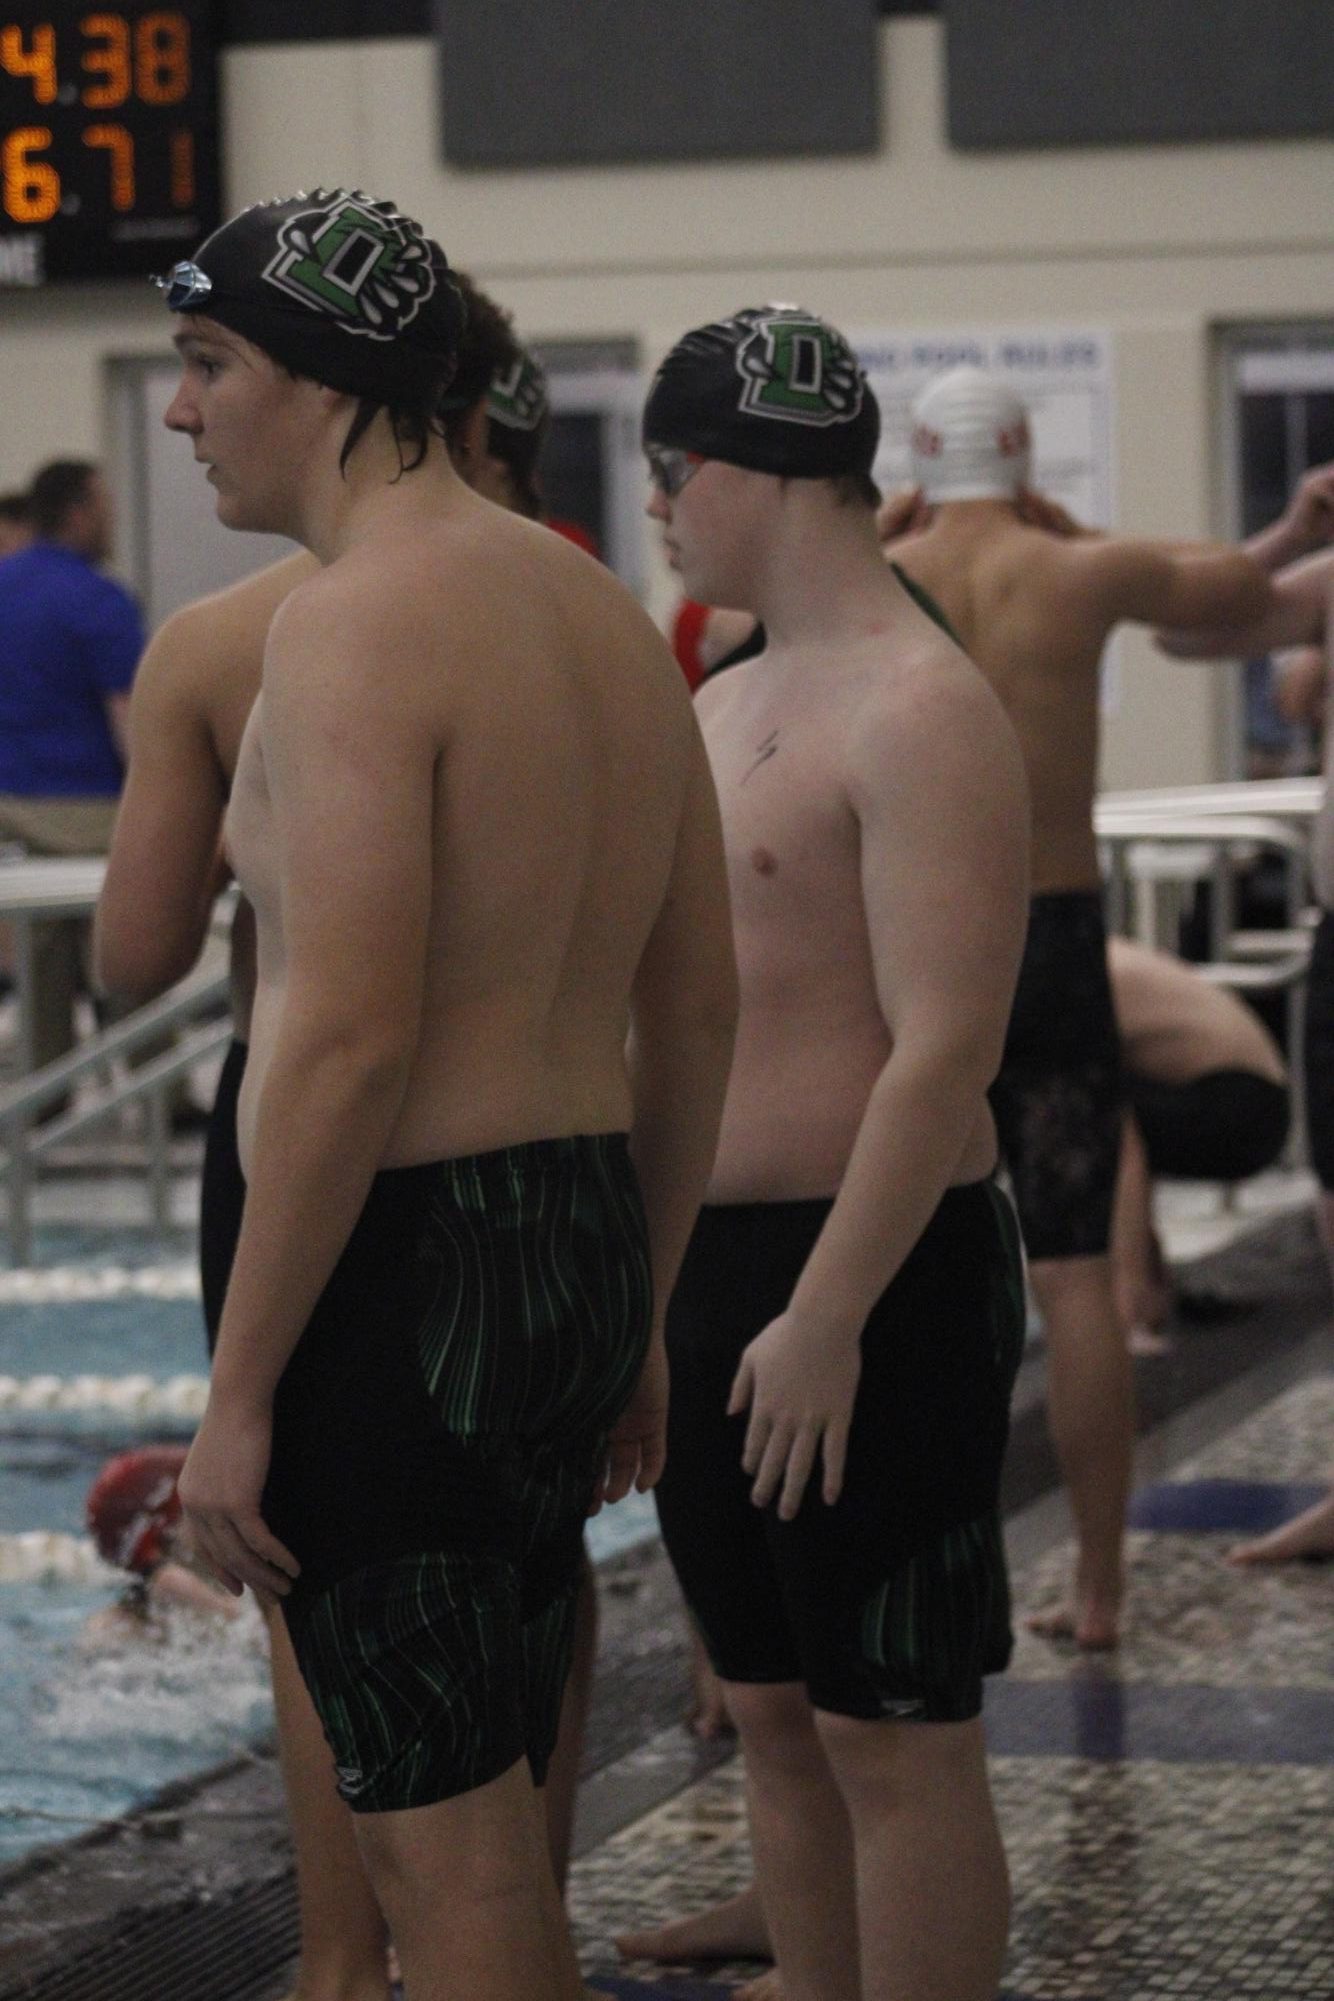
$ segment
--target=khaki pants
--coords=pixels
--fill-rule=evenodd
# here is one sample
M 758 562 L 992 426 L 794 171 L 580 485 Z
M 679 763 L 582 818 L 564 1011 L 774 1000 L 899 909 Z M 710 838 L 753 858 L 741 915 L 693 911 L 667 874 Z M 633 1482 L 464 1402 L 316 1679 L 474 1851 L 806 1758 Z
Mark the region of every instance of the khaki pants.
M 88 984 L 87 963 L 90 927 L 85 919 L 57 919 L 33 924 L 33 983 L 34 1065 L 39 1069 L 68 1053 L 75 1046 L 74 1009 L 77 996 Z M 118 801 L 115 797 L 42 798 L 0 794 L 0 840 L 18 841 L 31 855 L 64 858 L 108 853 Z

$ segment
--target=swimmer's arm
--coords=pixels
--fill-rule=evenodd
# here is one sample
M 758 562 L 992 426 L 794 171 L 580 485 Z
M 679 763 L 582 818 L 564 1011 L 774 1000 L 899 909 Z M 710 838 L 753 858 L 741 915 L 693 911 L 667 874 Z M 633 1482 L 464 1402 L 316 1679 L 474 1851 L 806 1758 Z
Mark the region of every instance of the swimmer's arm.
M 198 1550 L 222 1582 L 283 1592 L 297 1565 L 263 1523 L 259 1503 L 268 1466 L 272 1397 L 280 1376 L 359 1215 L 399 1117 L 419 1040 L 431 905 L 434 788 L 443 754 L 413 648 L 392 638 L 393 606 L 379 594 L 321 577 L 287 602 L 273 624 L 265 666 L 261 740 L 270 795 L 284 931 L 285 991 L 255 1120 L 245 1211 L 215 1357 L 208 1411 L 178 1485 Z
M 1069 548 L 1070 574 L 1108 631 L 1123 620 L 1163 628 L 1249 628 L 1270 615 L 1274 605 L 1274 583 L 1267 573 L 1243 551 L 1227 545 L 1178 543 L 1115 537 L 1074 543 Z
M 947 699 L 894 700 L 866 718 L 852 745 L 851 801 L 860 834 L 863 897 L 877 993 L 892 1040 L 892 1051 L 871 1091 L 840 1189 L 783 1315 L 761 1332 L 742 1357 L 728 1408 L 750 1411 L 743 1461 L 758 1505 L 778 1496 L 780 1517 L 794 1517 L 819 1454 L 825 1503 L 837 1500 L 860 1368 L 860 1338 L 871 1310 L 923 1232 L 987 1114 L 985 1091 L 998 1070 L 1027 921 L 1029 811 L 1022 765 L 1011 727 L 980 677 L 972 687 L 957 683 Z
M 1245 541 L 1242 547 L 1269 572 L 1276 572 L 1334 541 L 1334 462 L 1308 470 L 1301 478 L 1284 513 L 1274 522 Z
M 711 1173 L 730 1067 L 738 1012 L 737 981 L 726 870 L 717 799 L 702 740 L 692 718 L 690 760 L 668 889 L 634 978 L 627 1058 L 634 1101 L 629 1146 L 645 1203 L 654 1291 L 653 1330 L 649 1355 L 632 1401 L 613 1431 L 601 1499 L 616 1500 L 634 1483 L 642 1492 L 657 1481 L 665 1456 L 666 1380 L 663 1328 L 666 1307 Z
M 634 1109 L 629 1143 L 647 1210 L 659 1323 L 676 1277 L 712 1169 L 735 1037 L 738 1003 L 729 896 L 717 798 L 702 739 L 691 719 L 690 767 L 667 892 L 637 970 L 632 993 L 628 1057 Z
M 878 1000 L 893 1043 L 890 1055 L 872 1090 L 838 1197 L 794 1292 L 791 1309 L 853 1339 L 936 1209 L 985 1110 L 985 1094 L 998 1069 L 1026 930 L 1029 832 L 1026 787 L 1014 733 L 989 691 L 979 683 L 962 701 L 885 705 L 860 733 L 852 754 L 852 800 L 860 831 L 862 888 Z
M 94 975 L 104 991 L 141 1005 L 185 977 L 202 948 L 215 898 L 225 879 L 217 854 L 227 788 L 203 713 L 193 696 L 195 650 L 202 635 L 188 612 L 168 621 L 151 643 L 137 672 L 130 704 L 128 770 L 94 927 Z
M 1324 551 L 1289 567 L 1274 578 L 1268 604 L 1260 617 L 1227 625 L 1215 614 L 1193 626 L 1184 620 L 1178 628 L 1157 632 L 1156 641 L 1161 650 L 1179 658 L 1256 658 L 1278 649 L 1324 642 L 1334 590 L 1334 552 Z

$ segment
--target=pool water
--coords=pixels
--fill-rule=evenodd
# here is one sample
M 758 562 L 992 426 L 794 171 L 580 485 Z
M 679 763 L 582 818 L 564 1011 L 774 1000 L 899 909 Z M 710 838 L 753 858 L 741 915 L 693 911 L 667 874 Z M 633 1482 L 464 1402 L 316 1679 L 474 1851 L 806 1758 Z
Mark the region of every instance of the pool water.
M 85 1630 L 90 1617 L 116 1602 L 116 1581 L 0 1582 L 0 1828 L 0 1866 L 130 1810 L 164 1787 L 240 1753 L 272 1729 L 272 1714 L 261 1621 L 252 1604 L 234 1624 L 217 1624 L 175 1614 L 161 1642 L 90 1646 Z M 70 1258 L 36 1278 L 0 1270 L 0 1378 L 149 1376 L 157 1381 L 204 1371 L 199 1302 L 181 1282 L 177 1257 L 157 1296 L 152 1289 L 152 1254 L 140 1241 L 108 1250 L 104 1241 L 99 1256 Z M 78 1412 L 4 1410 L 0 1417 L 0 1537 L 41 1529 L 81 1538 L 87 1487 L 106 1458 L 137 1443 L 188 1439 L 189 1425 L 156 1416 L 139 1420 L 95 1404 Z M 658 1532 L 651 1497 L 633 1495 L 590 1521 L 588 1541 L 595 1563 Z

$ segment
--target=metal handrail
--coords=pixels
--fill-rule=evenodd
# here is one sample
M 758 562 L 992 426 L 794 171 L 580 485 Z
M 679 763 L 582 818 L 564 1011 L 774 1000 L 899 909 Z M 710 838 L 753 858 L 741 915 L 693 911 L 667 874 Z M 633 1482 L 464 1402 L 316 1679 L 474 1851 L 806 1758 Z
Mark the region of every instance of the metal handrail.
M 226 974 L 195 974 L 176 988 L 110 1028 L 89 1038 L 78 1050 L 0 1092 L 0 1154 L 7 1183 L 9 1240 L 14 1261 L 25 1264 L 32 1253 L 31 1203 L 36 1169 L 46 1154 L 134 1102 L 147 1101 L 148 1175 L 152 1219 L 159 1230 L 167 1229 L 170 1219 L 170 1176 L 167 1092 L 198 1063 L 218 1053 L 231 1038 L 231 1019 L 213 1020 L 170 1049 L 105 1087 L 96 1100 L 39 1125 L 34 1122 L 44 1108 L 66 1096 L 72 1084 L 116 1057 L 129 1057 L 141 1047 L 227 1007 L 229 983 Z

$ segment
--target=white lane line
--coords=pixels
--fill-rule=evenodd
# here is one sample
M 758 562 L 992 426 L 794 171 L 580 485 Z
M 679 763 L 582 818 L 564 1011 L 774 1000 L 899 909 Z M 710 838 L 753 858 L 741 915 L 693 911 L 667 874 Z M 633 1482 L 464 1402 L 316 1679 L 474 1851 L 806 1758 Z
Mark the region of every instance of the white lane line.
M 208 1397 L 208 1379 L 198 1375 L 178 1375 L 161 1381 L 143 1373 L 120 1377 L 40 1375 L 24 1378 L 0 1374 L 0 1412 L 86 1412 L 103 1410 L 142 1417 L 165 1416 L 195 1419 L 201 1417 Z
M 121 1574 L 101 1560 L 91 1539 L 61 1532 L 39 1531 L 0 1534 L 0 1584 L 59 1581 L 91 1584 L 109 1582 Z
M 148 1267 L 78 1266 L 0 1270 L 0 1304 L 34 1305 L 83 1303 L 137 1297 L 159 1300 L 193 1300 L 201 1297 L 198 1267 L 190 1260 Z

